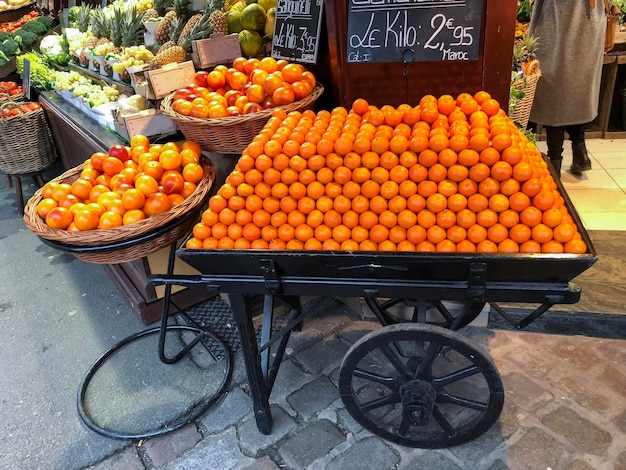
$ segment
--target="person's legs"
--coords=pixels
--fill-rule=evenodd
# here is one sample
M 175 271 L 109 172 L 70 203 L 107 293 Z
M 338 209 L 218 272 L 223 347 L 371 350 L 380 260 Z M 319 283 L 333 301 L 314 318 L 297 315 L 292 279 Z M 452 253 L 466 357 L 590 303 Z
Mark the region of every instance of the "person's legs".
M 592 167 L 591 161 L 586 150 L 584 128 L 583 130 L 583 125 L 574 125 L 570 126 L 567 126 L 566 129 L 572 143 L 573 162 L 569 170 L 574 174 L 580 176 L 583 171 L 590 170 Z
M 562 160 L 563 145 L 565 134 L 565 127 L 558 127 L 544 126 L 546 133 L 546 138 L 548 150 L 547 151 L 547 155 L 552 165 L 556 171 L 556 174 L 560 176 Z

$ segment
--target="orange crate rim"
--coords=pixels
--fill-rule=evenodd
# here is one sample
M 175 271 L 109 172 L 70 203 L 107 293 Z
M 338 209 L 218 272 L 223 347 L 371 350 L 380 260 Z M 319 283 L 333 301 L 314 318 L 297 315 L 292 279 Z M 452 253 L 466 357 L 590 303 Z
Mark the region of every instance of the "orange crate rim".
M 265 110 L 240 116 L 232 116 L 215 119 L 205 119 L 185 116 L 176 112 L 171 108 L 173 97 L 173 93 L 163 99 L 161 106 L 162 112 L 172 118 L 186 138 L 198 142 L 204 150 L 225 154 L 240 154 L 261 130 L 272 115 L 272 109 Z M 285 112 L 302 111 L 312 108 L 314 103 L 324 91 L 324 86 L 318 83 L 313 90 L 311 94 L 304 98 L 288 105 L 280 106 Z
M 211 161 L 203 157 L 202 164 L 205 174 L 192 194 L 182 202 L 165 213 L 155 215 L 130 225 L 107 229 L 99 229 L 73 232 L 49 227 L 36 211 L 37 204 L 43 199 L 42 188 L 38 189 L 28 202 L 24 210 L 24 220 L 27 227 L 34 233 L 42 238 L 74 247 L 89 247 L 108 246 L 137 238 L 148 234 L 200 208 L 207 199 L 215 177 L 215 169 Z M 183 236 L 190 228 L 189 223 L 182 223 L 163 235 L 136 245 L 129 249 L 116 250 L 112 251 L 107 248 L 106 253 L 96 253 L 74 254 L 78 258 L 93 262 L 107 264 L 117 263 L 139 258 L 157 250 Z M 83 164 L 60 175 L 51 181 L 62 183 L 71 183 L 79 178 Z M 191 226 L 195 222 L 195 218 L 190 218 Z

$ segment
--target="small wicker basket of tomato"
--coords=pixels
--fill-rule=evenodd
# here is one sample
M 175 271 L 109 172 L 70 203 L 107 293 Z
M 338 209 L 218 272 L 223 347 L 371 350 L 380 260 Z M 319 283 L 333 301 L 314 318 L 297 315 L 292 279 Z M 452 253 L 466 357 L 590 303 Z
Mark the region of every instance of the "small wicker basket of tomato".
M 25 175 L 39 172 L 46 168 L 56 160 L 57 155 L 50 128 L 44 110 L 37 102 L 18 102 L 9 100 L 0 105 L 0 170 L 10 175 Z
M 23 88 L 15 82 L 11 81 L 0 81 L 0 105 L 10 100 L 15 101 L 24 101 L 26 100 L 25 96 L 23 92 Z
M 270 119 L 274 110 L 280 108 L 286 112 L 310 110 L 325 89 L 303 65 L 266 57 L 260 60 L 255 58 L 247 59 L 241 57 L 234 60 L 231 69 L 219 64 L 211 72 L 202 71 L 196 72 L 193 85 L 177 90 L 164 98 L 161 104 L 161 110 L 175 121 L 185 137 L 201 144 L 204 150 L 224 154 L 240 154 Z
M 194 151 L 197 158 L 183 165 L 186 153 L 183 148 L 179 153 L 174 145 L 158 154 L 145 148 L 129 148 L 119 145 L 111 148 L 108 153 L 96 153 L 83 164 L 67 171 L 37 190 L 25 207 L 24 218 L 27 227 L 51 246 L 69 252 L 81 260 L 99 264 L 114 264 L 131 261 L 148 255 L 174 242 L 184 236 L 197 221 L 201 207 L 206 200 L 215 177 L 215 168 L 209 159 Z M 166 171 L 158 160 L 162 154 L 171 168 Z M 161 167 L 147 163 L 158 163 Z

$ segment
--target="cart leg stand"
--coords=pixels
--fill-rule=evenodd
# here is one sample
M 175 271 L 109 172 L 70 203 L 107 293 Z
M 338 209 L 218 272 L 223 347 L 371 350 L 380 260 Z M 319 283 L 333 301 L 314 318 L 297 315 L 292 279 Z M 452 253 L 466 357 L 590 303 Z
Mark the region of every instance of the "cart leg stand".
M 144 439 L 164 434 L 179 428 L 194 420 L 206 411 L 219 399 L 226 387 L 231 376 L 232 366 L 229 351 L 222 341 L 206 330 L 196 327 L 176 325 L 168 325 L 168 316 L 171 297 L 172 283 L 165 283 L 165 291 L 159 327 L 146 330 L 126 338 L 107 350 L 88 370 L 80 384 L 77 397 L 77 406 L 79 415 L 84 424 L 92 430 L 108 437 L 123 439 Z M 85 396 L 91 381 L 97 372 L 115 352 L 143 337 L 159 333 L 158 348 L 158 358 L 165 364 L 174 365 L 187 355 L 200 341 L 209 341 L 214 352 L 207 348 L 213 359 L 221 358 L 225 362 L 223 366 L 224 370 L 221 381 L 212 395 L 205 397 L 203 405 L 197 406 L 191 405 L 191 411 L 157 429 L 132 432 L 118 431 L 106 428 L 95 421 L 86 410 L 86 401 Z M 167 357 L 165 350 L 166 336 L 168 331 L 190 331 L 198 333 L 193 340 L 172 357 Z M 168 262 L 167 275 L 172 278 L 174 268 L 176 241 L 170 247 Z
M 265 294 L 264 298 L 263 317 L 260 345 L 257 341 L 251 314 L 243 294 L 229 294 L 230 303 L 240 336 L 248 380 L 253 401 L 253 407 L 258 430 L 263 434 L 270 435 L 273 422 L 270 409 L 269 398 L 290 336 L 291 332 L 300 328 L 304 317 L 299 296 Z M 279 332 L 272 334 L 273 315 L 276 299 L 290 308 L 287 323 Z M 273 360 L 270 363 L 270 347 L 278 342 Z

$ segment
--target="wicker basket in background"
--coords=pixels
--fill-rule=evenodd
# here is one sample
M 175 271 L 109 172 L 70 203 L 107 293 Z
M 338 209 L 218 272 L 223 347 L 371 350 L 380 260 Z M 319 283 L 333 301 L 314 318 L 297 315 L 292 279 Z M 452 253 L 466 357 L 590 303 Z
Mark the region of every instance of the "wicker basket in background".
M 51 165 L 58 158 L 47 117 L 43 108 L 28 112 L 23 112 L 20 103 L 10 100 L 0 105 L 0 170 L 10 175 L 25 175 L 39 172 Z M 4 111 L 9 109 L 17 109 L 19 114 L 9 117 L 4 116 Z
M 26 101 L 26 96 L 22 93 L 11 95 L 8 89 L 4 86 L 0 86 L 0 105 L 10 101 L 21 102 Z
M 184 135 L 186 139 L 198 142 L 204 150 L 224 154 L 241 154 L 254 137 L 260 132 L 271 116 L 272 110 L 270 109 L 239 116 L 226 117 L 217 119 L 202 119 L 182 115 L 174 111 L 171 107 L 173 94 L 169 94 L 161 103 L 161 110 L 175 121 L 177 126 Z M 289 105 L 281 106 L 286 112 L 307 110 L 312 108 L 315 101 L 323 92 L 323 87 L 318 83 L 310 95 Z
M 541 77 L 541 73 L 538 60 L 529 61 L 525 66 L 525 71 L 524 75 L 513 80 L 511 84 L 511 89 L 520 92 L 524 93 L 523 97 L 515 102 L 511 101 L 509 104 L 509 118 L 519 126 L 522 130 L 526 130 L 534 99 L 537 83 Z
M 38 236 L 49 241 L 51 245 L 61 249 L 65 246 L 69 247 L 68 251 L 81 260 L 99 264 L 114 264 L 131 261 L 145 256 L 167 246 L 187 234 L 199 218 L 200 210 L 207 199 L 215 177 L 215 169 L 211 161 L 203 157 L 204 175 L 193 193 L 183 201 L 166 212 L 152 216 L 132 224 L 108 229 L 99 229 L 83 231 L 68 231 L 49 227 L 36 211 L 37 205 L 43 198 L 42 189 L 37 190 L 24 209 L 24 220 L 27 227 Z M 81 165 L 63 173 L 52 181 L 56 182 L 71 183 L 80 177 L 83 165 Z M 142 241 L 133 244 L 138 238 Z M 89 250 L 79 250 L 85 247 Z

